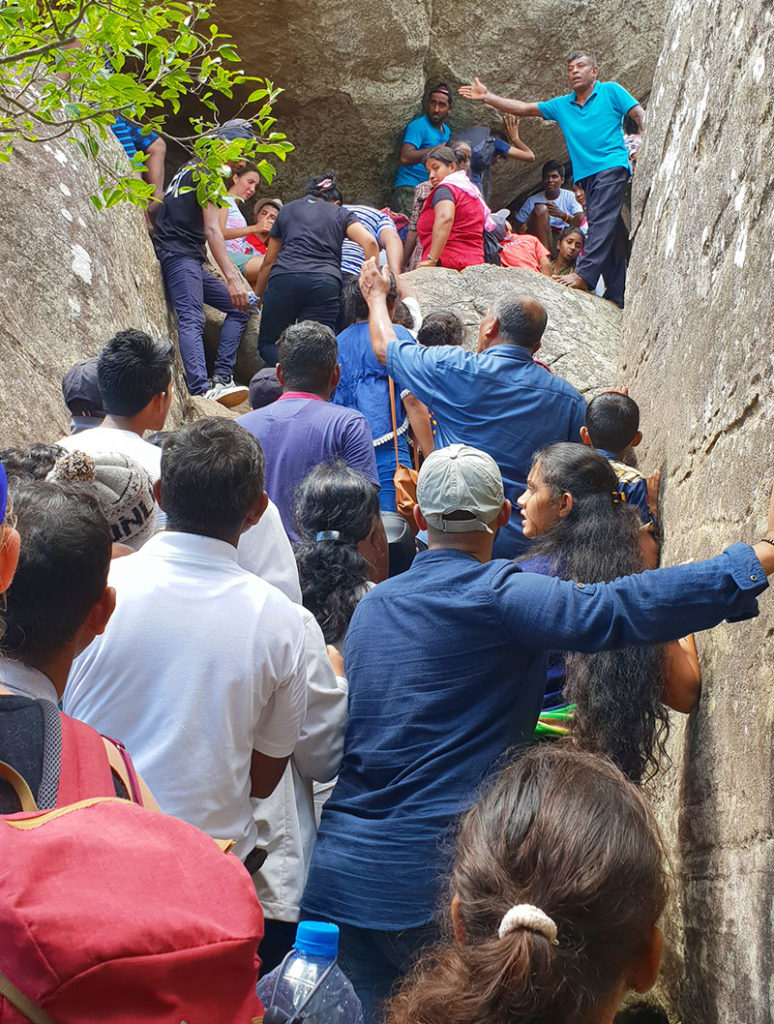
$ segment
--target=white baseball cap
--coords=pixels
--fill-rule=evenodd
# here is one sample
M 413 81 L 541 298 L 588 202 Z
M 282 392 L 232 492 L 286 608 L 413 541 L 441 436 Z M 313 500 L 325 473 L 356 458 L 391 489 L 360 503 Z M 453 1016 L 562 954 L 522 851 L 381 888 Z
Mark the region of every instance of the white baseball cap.
M 501 474 L 495 460 L 485 452 L 464 444 L 454 444 L 432 452 L 424 462 L 419 472 L 417 484 L 417 502 L 429 527 L 442 532 L 457 533 L 478 531 L 492 533 L 488 524 L 496 518 L 504 502 L 504 492 Z M 471 518 L 448 518 L 451 513 L 468 512 Z

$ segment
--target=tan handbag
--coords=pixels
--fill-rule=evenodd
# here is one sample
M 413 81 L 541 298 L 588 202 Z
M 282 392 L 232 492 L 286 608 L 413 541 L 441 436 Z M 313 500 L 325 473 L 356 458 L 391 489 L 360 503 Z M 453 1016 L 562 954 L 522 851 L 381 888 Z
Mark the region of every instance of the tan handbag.
M 392 378 L 388 377 L 396 468 L 394 475 L 394 481 L 396 493 L 396 512 L 404 518 L 415 535 L 418 531 L 413 512 L 416 501 L 416 489 L 418 472 L 414 469 L 401 465 L 399 459 L 397 424 L 394 383 Z

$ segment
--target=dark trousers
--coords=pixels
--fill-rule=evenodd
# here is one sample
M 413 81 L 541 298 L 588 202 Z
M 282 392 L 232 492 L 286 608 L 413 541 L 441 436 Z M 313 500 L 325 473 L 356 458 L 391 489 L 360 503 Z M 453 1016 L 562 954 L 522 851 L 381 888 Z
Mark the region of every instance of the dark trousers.
M 231 377 L 241 336 L 248 319 L 248 312 L 234 309 L 226 285 L 195 259 L 170 253 L 163 253 L 159 256 L 163 278 L 169 299 L 175 310 L 177 317 L 179 347 L 189 392 L 193 395 L 201 395 L 209 389 L 203 337 L 205 320 L 204 302 L 227 315 L 222 327 L 213 371 L 215 375 Z
M 281 274 L 271 273 L 263 299 L 258 339 L 259 355 L 267 365 L 275 365 L 278 361 L 277 341 L 285 328 L 298 321 L 311 320 L 321 323 L 336 331 L 340 300 L 341 280 L 332 274 Z
M 583 255 L 577 265 L 577 272 L 593 292 L 601 275 L 607 288 L 604 296 L 623 308 L 626 276 L 626 229 L 621 218 L 621 207 L 626 186 L 630 177 L 629 168 L 617 167 L 593 174 L 579 182 L 586 193 L 588 232 Z
M 263 977 L 280 964 L 292 947 L 296 937 L 297 924 L 269 919 L 264 919 L 264 935 L 258 950 L 261 961 L 259 977 Z
M 349 979 L 363 1007 L 364 1024 L 379 1024 L 384 1002 L 390 995 L 393 988 L 411 968 L 425 948 L 438 941 L 440 935 L 437 927 L 433 922 L 424 926 L 400 931 L 383 931 L 340 924 L 340 938 L 338 960 L 339 965 Z

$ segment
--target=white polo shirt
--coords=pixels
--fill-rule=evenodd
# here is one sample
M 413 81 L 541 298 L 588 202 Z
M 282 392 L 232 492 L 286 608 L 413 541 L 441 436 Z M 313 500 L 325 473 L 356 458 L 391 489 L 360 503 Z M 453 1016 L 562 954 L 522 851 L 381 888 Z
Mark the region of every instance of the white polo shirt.
M 304 627 L 296 608 L 276 589 L 238 565 L 236 549 L 228 543 L 202 536 L 170 532 L 155 535 L 138 553 L 113 561 L 108 582 L 116 589 L 117 606 L 107 628 L 74 662 L 64 697 L 64 711 L 125 744 L 163 811 L 196 825 L 215 838 L 236 840 L 235 853 L 243 859 L 257 843 L 257 832 L 250 803 L 252 749 L 278 759 L 292 754 L 306 714 L 306 679 Z

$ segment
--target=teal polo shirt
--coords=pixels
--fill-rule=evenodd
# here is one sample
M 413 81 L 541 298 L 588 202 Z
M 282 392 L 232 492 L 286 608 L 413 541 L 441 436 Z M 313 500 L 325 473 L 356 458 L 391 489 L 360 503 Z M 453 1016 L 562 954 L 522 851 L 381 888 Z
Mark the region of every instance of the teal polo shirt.
M 430 122 L 425 114 L 409 122 L 406 128 L 402 142 L 409 143 L 419 150 L 446 144 L 450 137 L 450 128 L 444 124 L 438 129 Z M 415 186 L 429 178 L 424 164 L 400 165 L 396 178 L 395 187 Z
M 637 104 L 637 100 L 617 82 L 597 82 L 592 92 L 582 106 L 577 103 L 574 92 L 537 104 L 543 119 L 556 121 L 563 132 L 573 167 L 574 180 L 579 181 L 594 173 L 617 167 L 629 167 L 628 153 L 623 140 L 622 120 L 624 115 Z

